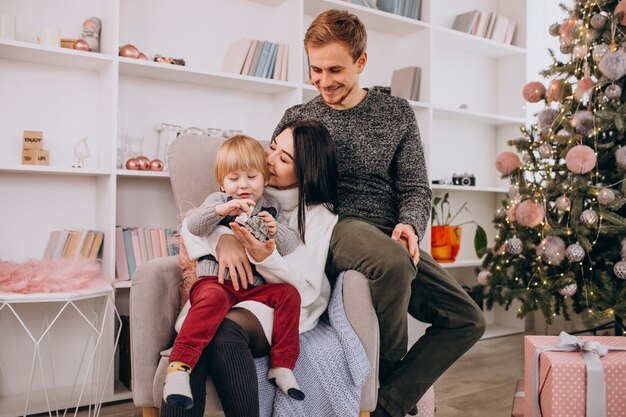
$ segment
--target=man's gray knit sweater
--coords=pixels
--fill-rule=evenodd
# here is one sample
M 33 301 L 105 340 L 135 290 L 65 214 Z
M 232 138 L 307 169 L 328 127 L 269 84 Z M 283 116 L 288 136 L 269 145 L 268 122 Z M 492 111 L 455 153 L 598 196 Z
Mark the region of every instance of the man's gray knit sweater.
M 353 215 L 361 217 L 383 219 L 393 224 L 404 223 L 412 225 L 421 241 L 430 215 L 432 194 L 429 184 L 422 144 L 414 112 L 406 100 L 368 89 L 366 97 L 357 106 L 344 110 L 336 110 L 325 104 L 319 96 L 307 103 L 294 106 L 287 110 L 275 131 L 273 137 L 282 131 L 286 124 L 296 120 L 313 119 L 322 122 L 328 129 L 337 146 L 339 177 L 338 191 L 339 197 L 338 211 L 340 215 Z

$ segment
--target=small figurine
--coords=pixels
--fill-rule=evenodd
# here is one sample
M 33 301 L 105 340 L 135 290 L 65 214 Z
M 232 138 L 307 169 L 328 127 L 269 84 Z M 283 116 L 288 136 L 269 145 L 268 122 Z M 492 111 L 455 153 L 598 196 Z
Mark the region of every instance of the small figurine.
M 92 16 L 83 23 L 83 28 L 81 36 L 81 40 L 85 40 L 88 45 L 90 51 L 95 52 L 100 52 L 100 44 L 101 22 L 98 17 Z
M 184 59 L 179 59 L 168 57 L 164 57 L 159 54 L 156 54 L 154 60 L 155 62 L 159 62 L 164 63 L 176 65 L 185 66 L 185 62 Z
M 234 220 L 248 230 L 256 239 L 263 243 L 267 241 L 269 238 L 267 227 L 266 227 L 262 218 L 258 216 L 250 216 L 246 213 L 242 213 L 236 217 Z
M 86 137 L 85 136 L 74 145 L 74 153 L 78 160 L 78 164 L 73 166 L 75 168 L 84 168 L 84 161 L 90 156 L 90 152 L 88 146 Z

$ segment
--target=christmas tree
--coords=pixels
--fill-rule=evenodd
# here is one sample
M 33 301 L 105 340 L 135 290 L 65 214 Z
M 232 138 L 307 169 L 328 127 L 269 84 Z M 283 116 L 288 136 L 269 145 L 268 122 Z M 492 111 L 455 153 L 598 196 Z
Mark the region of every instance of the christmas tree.
M 550 324 L 553 316 L 561 314 L 567 319 L 571 318 L 570 304 L 576 313 L 584 312 L 589 325 L 615 320 L 618 324 L 626 315 L 626 88 L 626 1 L 578 0 L 570 7 L 560 5 L 565 12 L 564 22 L 553 24 L 548 31 L 559 38 L 561 52 L 570 58 L 567 62 L 560 62 L 550 50 L 553 64 L 541 74 L 548 79 L 545 85 L 537 81 L 528 83 L 523 90 L 524 99 L 532 103 L 545 102 L 545 108 L 539 111 L 532 127 L 521 127 L 522 137 L 509 142 L 518 152 L 506 151 L 497 157 L 496 166 L 504 178 L 510 179 L 509 197 L 495 213 L 496 236 L 494 244 L 485 257 L 478 278 L 479 283 L 486 286 L 487 308 L 497 302 L 508 307 L 515 298 L 523 303 L 517 314 L 520 318 L 534 310 L 540 310 Z

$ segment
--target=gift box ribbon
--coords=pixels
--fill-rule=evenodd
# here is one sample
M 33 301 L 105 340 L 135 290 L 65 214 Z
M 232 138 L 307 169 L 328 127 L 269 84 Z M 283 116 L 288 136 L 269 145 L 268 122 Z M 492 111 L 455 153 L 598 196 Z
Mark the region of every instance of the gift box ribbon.
M 559 344 L 556 346 L 546 346 L 537 348 L 534 353 L 532 368 L 532 389 L 534 416 L 541 417 L 538 388 L 539 382 L 539 358 L 541 353 L 548 351 L 577 352 L 582 352 L 586 367 L 587 380 L 586 387 L 586 417 L 606 417 L 606 388 L 604 374 L 604 369 L 600 358 L 606 355 L 610 351 L 626 351 L 626 347 L 607 346 L 595 341 L 585 341 L 562 331 L 559 335 Z

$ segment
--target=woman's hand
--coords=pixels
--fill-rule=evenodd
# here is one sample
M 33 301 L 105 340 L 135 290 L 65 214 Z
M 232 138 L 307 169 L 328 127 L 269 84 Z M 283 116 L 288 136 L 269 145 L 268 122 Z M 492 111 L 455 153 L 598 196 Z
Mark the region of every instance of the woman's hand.
M 237 238 L 228 234 L 220 236 L 216 249 L 218 263 L 219 267 L 218 272 L 218 282 L 224 284 L 224 274 L 226 269 L 228 269 L 234 290 L 238 291 L 241 283 L 241 285 L 245 290 L 248 286 L 248 283 L 252 284 L 254 280 L 250 263 L 244 248 Z
M 258 240 L 246 229 L 237 223 L 231 221 L 230 226 L 234 233 L 234 235 L 252 258 L 257 262 L 261 262 L 271 255 L 275 248 L 275 243 L 274 239 L 270 239 L 263 243 Z

